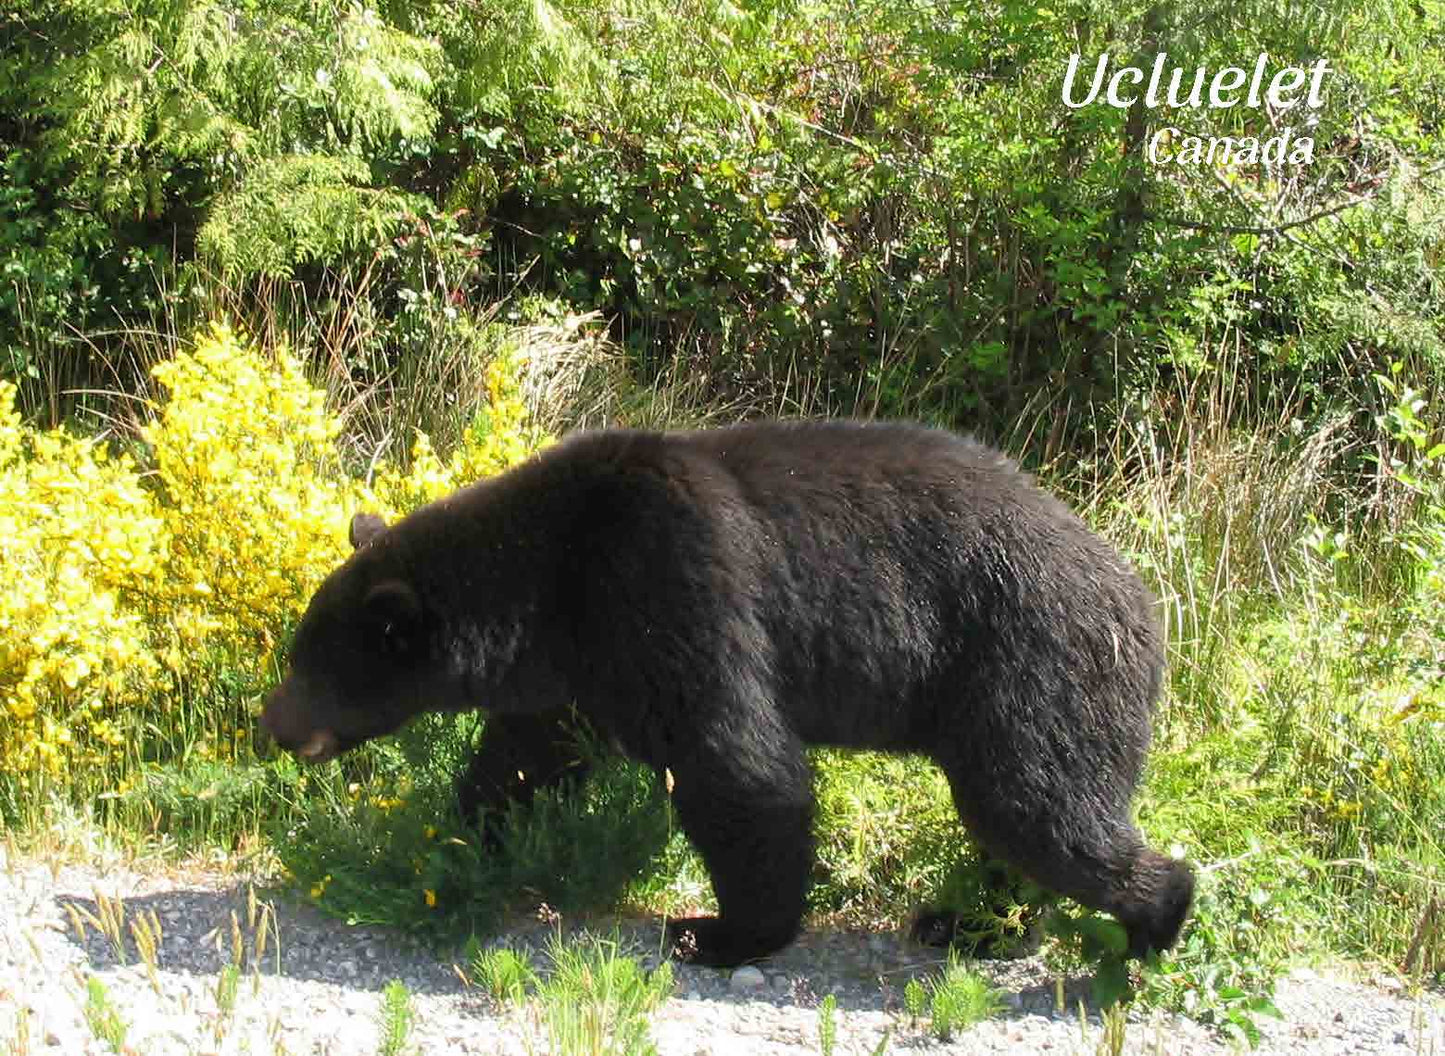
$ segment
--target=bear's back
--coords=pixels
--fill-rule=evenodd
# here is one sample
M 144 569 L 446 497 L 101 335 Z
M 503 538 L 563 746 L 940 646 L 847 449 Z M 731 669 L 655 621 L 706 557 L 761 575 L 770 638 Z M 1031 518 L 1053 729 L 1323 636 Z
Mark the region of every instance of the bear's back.
M 974 440 L 917 425 L 831 421 L 757 422 L 718 429 L 665 433 L 610 431 L 578 437 L 568 458 L 607 479 L 620 480 L 586 518 L 588 537 L 611 561 L 622 546 L 633 548 L 628 567 L 600 596 L 617 598 L 685 583 L 677 596 L 708 600 L 706 617 L 753 625 L 750 640 L 767 644 L 767 662 L 792 700 L 809 703 L 792 717 L 810 742 L 879 746 L 880 729 L 899 747 L 917 747 L 938 727 L 931 697 L 955 711 L 1008 672 L 1008 684 L 1035 683 L 1046 695 L 1084 690 L 1090 680 L 1117 681 L 1106 673 L 1122 658 L 1137 674 L 1131 694 L 1146 708 L 1160 651 L 1149 595 L 1130 568 L 1064 504 L 1040 488 L 1004 455 Z M 1025 656 L 1032 670 L 1015 670 Z

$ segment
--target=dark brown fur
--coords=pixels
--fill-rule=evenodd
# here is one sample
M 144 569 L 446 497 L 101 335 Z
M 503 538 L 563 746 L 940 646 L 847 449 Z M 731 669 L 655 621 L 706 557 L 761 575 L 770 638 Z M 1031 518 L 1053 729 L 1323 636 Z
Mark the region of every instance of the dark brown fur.
M 324 757 L 393 729 L 421 710 L 488 708 L 488 733 L 461 791 L 469 808 L 526 796 L 572 771 L 563 719 L 571 707 L 635 758 L 673 777 L 676 813 L 710 869 L 721 914 L 675 924 L 696 960 L 728 965 L 763 956 L 792 940 L 800 923 L 812 860 L 813 799 L 804 747 L 824 745 L 929 754 L 946 771 L 961 819 L 988 850 L 1052 889 L 1121 918 L 1136 956 L 1174 942 L 1190 902 L 1194 879 L 1187 866 L 1148 849 L 1130 817 L 1163 668 L 1160 636 L 1149 592 L 1113 549 L 994 450 L 946 432 L 898 424 L 764 423 L 690 433 L 612 431 L 577 435 L 508 473 L 461 490 L 388 528 L 360 517 L 353 528 L 360 548 L 318 591 L 297 633 L 290 676 L 271 698 L 262 721 L 281 743 Z

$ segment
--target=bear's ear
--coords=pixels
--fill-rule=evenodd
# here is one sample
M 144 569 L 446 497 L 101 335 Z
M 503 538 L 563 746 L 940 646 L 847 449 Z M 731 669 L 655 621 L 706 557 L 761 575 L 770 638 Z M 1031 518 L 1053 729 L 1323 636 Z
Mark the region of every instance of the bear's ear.
M 352 518 L 349 529 L 349 539 L 354 549 L 358 549 L 379 535 L 386 530 L 386 525 L 382 518 L 374 513 L 358 512 Z
M 366 622 L 376 636 L 380 647 L 385 651 L 394 655 L 410 654 L 419 644 L 422 636 L 423 611 L 419 597 L 410 585 L 400 580 L 386 580 L 369 589 L 363 601 L 363 611 Z

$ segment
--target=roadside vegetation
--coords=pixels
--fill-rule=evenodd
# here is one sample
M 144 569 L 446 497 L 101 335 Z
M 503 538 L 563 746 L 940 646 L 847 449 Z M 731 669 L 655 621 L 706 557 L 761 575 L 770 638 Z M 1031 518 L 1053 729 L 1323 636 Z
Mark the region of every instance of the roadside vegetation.
M 484 717 L 426 718 L 395 738 L 314 770 L 253 742 L 254 718 L 306 597 L 345 551 L 345 524 L 357 508 L 397 515 L 466 481 L 503 470 L 573 427 L 708 424 L 764 415 L 835 414 L 911 417 L 978 433 L 1011 451 L 1128 554 L 1160 597 L 1171 670 L 1139 816 L 1150 838 L 1201 866 L 1199 900 L 1178 949 L 1129 975 L 1110 922 L 1061 905 L 1044 923 L 1046 956 L 1095 971 L 1100 994 L 1171 1006 L 1248 1038 L 1281 970 L 1305 958 L 1350 957 L 1438 983 L 1445 971 L 1445 151 L 1445 11 L 1439 0 L 1375 0 L 1330 8 L 1269 2 L 994 4 L 967 10 L 924 3 L 489 0 L 316 7 L 306 19 L 273 0 L 24 0 L 0 13 L 0 824 L 19 845 L 50 846 L 77 820 L 147 854 L 219 850 L 267 866 L 328 912 L 454 942 L 492 927 L 524 897 L 570 913 L 620 906 L 676 914 L 708 903 L 707 881 L 650 774 L 611 759 L 582 793 L 507 819 L 499 851 L 485 850 L 451 812 L 449 783 Z M 978 937 L 1022 939 L 1039 918 L 1041 892 L 998 885 L 961 836 L 940 774 L 920 761 L 819 751 L 817 922 L 891 928 L 940 898 L 973 915 Z M 1108 52 L 1146 67 L 1160 51 L 1182 67 L 1331 62 L 1323 106 L 1307 114 L 1242 108 L 1186 115 L 1234 136 L 1307 128 L 1317 144 L 1310 167 L 1146 164 L 1141 145 L 1170 116 L 1140 107 L 1063 110 L 1058 93 L 1068 55 Z M 991 996 L 948 974 L 917 991 L 937 1030 Z M 495 963 L 480 973 L 496 996 L 542 992 L 525 967 Z M 386 1052 L 404 1049 L 408 1004 L 398 990 L 383 1011 Z M 97 1034 L 123 1045 L 125 1025 L 97 986 L 90 1007 Z M 617 970 L 618 1000 L 643 1009 L 654 981 Z M 614 1029 L 557 1019 L 558 1033 Z

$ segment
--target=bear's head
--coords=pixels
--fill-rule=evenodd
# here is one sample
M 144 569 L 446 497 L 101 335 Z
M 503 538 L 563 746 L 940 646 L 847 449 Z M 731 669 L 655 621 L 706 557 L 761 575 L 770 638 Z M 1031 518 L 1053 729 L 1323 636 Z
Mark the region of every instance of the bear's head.
M 371 738 L 392 732 L 413 716 L 464 696 L 460 675 L 449 672 L 440 644 L 442 623 L 410 580 L 398 550 L 386 537 L 392 533 L 376 515 L 358 514 L 351 523 L 351 541 L 356 553 L 326 579 L 313 598 L 295 633 L 288 674 L 270 696 L 260 718 L 261 727 L 281 746 L 312 762 L 323 762 Z

